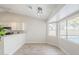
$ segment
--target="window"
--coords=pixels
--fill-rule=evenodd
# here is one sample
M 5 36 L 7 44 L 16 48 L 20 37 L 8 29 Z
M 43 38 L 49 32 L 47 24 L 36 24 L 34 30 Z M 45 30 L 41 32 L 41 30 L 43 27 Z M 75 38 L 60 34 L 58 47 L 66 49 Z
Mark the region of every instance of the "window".
M 61 20 L 63 21 L 59 22 L 59 35 L 60 39 L 65 39 L 66 41 L 66 20 Z
M 69 20 L 68 21 L 67 30 L 68 28 L 68 35 L 79 35 L 79 18 L 77 16 L 76 18 Z
M 60 27 L 59 34 L 60 39 L 63 39 L 74 42 L 79 44 L 79 17 L 76 17 L 73 19 L 61 20 L 63 21 L 59 22 Z
M 56 23 L 52 23 L 48 24 L 48 35 L 51 36 L 56 36 Z
M 79 44 L 79 17 L 76 17 L 73 19 L 68 20 L 67 30 L 68 34 L 68 40 Z

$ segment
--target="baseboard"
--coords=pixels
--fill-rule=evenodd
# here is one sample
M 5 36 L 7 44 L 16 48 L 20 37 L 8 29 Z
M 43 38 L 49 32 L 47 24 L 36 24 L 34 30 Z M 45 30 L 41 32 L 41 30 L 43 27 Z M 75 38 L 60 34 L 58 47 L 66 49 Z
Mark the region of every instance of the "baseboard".
M 62 51 L 63 51 L 65 55 L 69 55 L 69 53 L 62 48 L 54 44 L 48 43 L 48 42 L 46 43 L 52 46 L 54 46 L 58 48 Z
M 66 55 L 70 55 L 67 51 L 60 47 L 59 47 Z
M 24 44 L 31 43 L 47 43 L 45 42 L 27 42 Z
M 27 44 L 48 44 L 46 43 L 36 43 L 32 42 L 34 43 L 24 43 Z
M 52 44 L 48 42 L 46 42 L 47 44 L 58 47 L 56 44 Z

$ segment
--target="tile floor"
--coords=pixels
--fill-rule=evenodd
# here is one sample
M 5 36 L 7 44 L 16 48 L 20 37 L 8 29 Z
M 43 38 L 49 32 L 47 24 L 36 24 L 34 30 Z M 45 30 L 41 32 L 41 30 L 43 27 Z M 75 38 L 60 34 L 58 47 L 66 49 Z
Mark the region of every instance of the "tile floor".
M 64 53 L 58 48 L 54 46 L 52 46 L 48 44 L 42 44 L 34 43 L 32 44 L 26 44 L 21 47 L 16 53 L 13 54 L 16 55 L 64 55 Z

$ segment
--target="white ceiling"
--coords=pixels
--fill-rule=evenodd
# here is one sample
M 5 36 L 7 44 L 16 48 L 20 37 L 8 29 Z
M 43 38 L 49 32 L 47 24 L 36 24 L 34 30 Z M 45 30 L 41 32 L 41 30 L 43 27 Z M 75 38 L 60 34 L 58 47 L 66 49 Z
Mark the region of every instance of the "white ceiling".
M 44 20 L 47 20 L 51 14 L 54 15 L 58 10 L 64 6 L 65 5 L 57 4 L 0 4 L 0 12 L 6 12 L 4 11 L 9 12 L 10 12 L 22 15 L 24 15 L 36 18 Z M 43 12 L 39 17 L 37 14 L 37 8 L 40 7 L 42 8 L 42 12 Z M 32 6 L 32 10 L 31 8 Z

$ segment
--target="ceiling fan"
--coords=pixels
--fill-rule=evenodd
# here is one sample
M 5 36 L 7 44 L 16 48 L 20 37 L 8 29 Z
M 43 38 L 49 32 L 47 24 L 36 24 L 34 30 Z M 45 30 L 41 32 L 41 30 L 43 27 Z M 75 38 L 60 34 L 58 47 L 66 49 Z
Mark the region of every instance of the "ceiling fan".
M 43 11 L 42 7 L 37 7 L 36 10 L 37 16 L 38 16 L 42 15 Z M 28 8 L 32 10 L 34 8 L 32 6 L 28 6 Z

